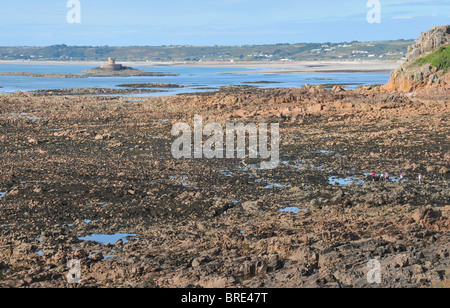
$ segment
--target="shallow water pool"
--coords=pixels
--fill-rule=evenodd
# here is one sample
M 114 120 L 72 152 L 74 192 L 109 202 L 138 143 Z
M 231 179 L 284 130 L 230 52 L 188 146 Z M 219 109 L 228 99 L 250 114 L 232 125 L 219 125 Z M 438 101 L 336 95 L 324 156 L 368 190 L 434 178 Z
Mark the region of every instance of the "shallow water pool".
M 117 242 L 118 240 L 122 240 L 125 243 L 129 240 L 137 236 L 134 234 L 116 233 L 111 235 L 105 234 L 94 234 L 87 236 L 83 237 L 79 237 L 79 240 L 86 241 L 92 241 L 97 242 L 104 245 L 109 244 L 113 244 Z

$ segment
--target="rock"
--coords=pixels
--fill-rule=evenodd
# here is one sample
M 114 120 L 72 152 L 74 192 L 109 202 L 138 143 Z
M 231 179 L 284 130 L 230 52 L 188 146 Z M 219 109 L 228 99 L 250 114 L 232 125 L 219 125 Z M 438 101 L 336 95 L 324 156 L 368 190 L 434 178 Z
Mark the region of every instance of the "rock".
M 96 252 L 98 253 L 95 253 L 91 256 L 90 257 L 91 260 L 96 262 L 99 261 L 103 260 L 104 257 L 102 253 L 100 252 Z
M 258 201 L 248 201 L 243 203 L 242 206 L 245 212 L 249 214 L 252 214 L 259 210 L 260 210 L 262 203 L 259 199 Z
M 414 213 L 412 217 L 415 222 L 418 223 L 420 222 L 427 221 L 440 218 L 441 216 L 442 218 L 442 211 L 429 208 L 427 209 L 422 209 L 418 210 Z
M 27 141 L 29 144 L 37 145 L 38 143 L 38 141 L 34 138 L 29 137 Z
M 321 104 L 317 104 L 310 106 L 307 108 L 307 112 L 312 113 L 318 113 L 322 111 L 323 109 L 323 105 Z
M 267 273 L 267 265 L 266 261 L 262 260 L 260 261 L 258 261 L 255 266 L 256 271 L 256 275 L 262 275 Z
M 450 169 L 449 168 L 444 166 L 445 167 L 441 167 L 438 172 L 440 174 L 446 174 L 450 173 Z
M 254 264 L 250 261 L 246 260 L 241 266 L 239 270 L 242 276 L 247 276 L 254 275 L 255 273 L 255 268 Z
M 430 30 L 426 32 L 424 32 L 416 43 L 408 48 L 408 52 L 406 56 L 406 61 L 411 61 L 415 59 L 419 56 L 427 52 L 446 45 L 450 44 L 450 25 L 444 26 L 436 26 Z
M 203 258 L 196 258 L 192 261 L 191 265 L 193 268 L 197 268 L 200 267 L 204 260 Z
M 13 258 L 19 258 L 26 257 L 26 255 L 33 253 L 36 249 L 36 247 L 31 244 L 24 243 L 20 243 L 15 247 L 14 248 L 12 255 Z
M 218 216 L 222 214 L 231 208 L 235 206 L 226 199 L 219 199 L 215 201 L 214 205 L 210 208 L 210 212 L 209 216 L 214 217 Z
M 385 89 L 402 92 L 423 91 L 434 91 L 438 93 L 449 93 L 448 79 L 450 81 L 450 73 L 439 67 L 432 66 L 432 63 L 418 63 L 417 61 L 431 53 L 441 52 L 440 48 L 449 48 L 450 40 L 450 25 L 444 26 L 437 26 L 430 30 L 422 34 L 418 41 L 413 45 L 408 48 L 408 52 L 406 56 L 406 61 L 396 70 L 392 74 L 388 84 L 384 86 Z
M 200 286 L 201 284 L 204 288 L 208 288 L 223 289 L 235 283 L 235 279 L 232 277 L 223 277 L 225 278 L 220 277 L 216 277 L 216 278 L 209 279 L 205 282 L 200 282 Z
M 317 199 L 312 199 L 310 202 L 310 206 L 313 208 L 320 208 L 321 204 L 319 200 Z
M 312 251 L 309 247 L 303 247 L 296 249 L 289 258 L 289 260 L 294 261 L 301 262 L 305 262 L 314 261 L 318 260 L 318 255 Z
M 400 254 L 402 255 L 398 255 L 392 260 L 391 265 L 395 268 L 402 268 L 408 265 L 409 265 L 410 261 L 408 256 L 405 254 Z
M 331 92 L 336 93 L 345 91 L 343 87 L 338 85 L 334 85 L 331 91 Z

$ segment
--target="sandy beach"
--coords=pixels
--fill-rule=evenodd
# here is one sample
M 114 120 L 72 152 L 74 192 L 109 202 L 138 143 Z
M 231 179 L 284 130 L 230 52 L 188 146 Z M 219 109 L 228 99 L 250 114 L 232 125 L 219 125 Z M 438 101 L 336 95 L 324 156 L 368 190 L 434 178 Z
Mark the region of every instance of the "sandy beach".
M 253 61 L 249 62 L 120 62 L 122 65 L 133 67 L 156 67 L 160 66 L 165 67 L 223 67 L 246 68 L 258 69 L 254 74 L 285 73 L 294 73 L 331 72 L 335 73 L 342 72 L 391 72 L 400 66 L 403 61 L 381 61 L 377 60 L 367 61 L 309 61 L 287 62 L 257 62 Z M 0 61 L 0 64 L 37 65 L 71 65 L 100 66 L 105 62 L 80 61 L 23 61 L 15 60 L 13 61 Z

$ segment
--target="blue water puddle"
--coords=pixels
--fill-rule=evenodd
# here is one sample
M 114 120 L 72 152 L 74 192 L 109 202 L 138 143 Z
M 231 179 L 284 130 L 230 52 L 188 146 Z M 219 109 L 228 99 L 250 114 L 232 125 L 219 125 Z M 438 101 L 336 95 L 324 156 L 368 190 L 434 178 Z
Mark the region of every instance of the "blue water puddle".
M 31 113 L 11 113 L 9 114 L 13 116 L 17 115 L 26 116 L 31 115 Z
M 362 179 L 357 177 L 352 177 L 340 178 L 335 176 L 331 176 L 330 178 L 329 176 L 329 184 L 332 185 L 337 185 L 335 184 L 346 186 L 346 185 L 357 184 L 362 184 Z
M 179 175 L 175 175 L 177 176 L 171 176 L 168 178 L 172 181 L 178 183 L 176 184 L 180 184 L 185 187 L 189 186 L 193 186 L 196 184 L 193 182 L 188 180 L 187 177 Z
M 96 203 L 87 203 L 86 206 L 91 206 L 95 205 L 106 206 L 110 204 L 103 202 L 98 202 Z
M 218 169 L 213 169 L 213 171 L 217 172 L 222 175 L 228 177 L 238 176 L 241 173 L 246 176 L 250 179 L 254 177 L 253 175 L 249 173 L 250 171 L 248 167 L 245 167 L 240 166 L 236 167 L 231 170 L 226 168 Z
M 234 168 L 232 172 L 228 169 L 224 168 L 220 170 L 212 170 L 222 175 L 228 177 L 232 177 L 237 175 L 237 172 L 241 172 L 245 175 L 250 179 L 254 178 L 254 176 L 248 172 L 250 171 L 248 167 L 242 167 L 241 166 Z M 265 189 L 282 188 L 291 187 L 291 185 L 289 184 L 272 183 L 267 180 L 263 179 L 257 179 L 256 178 L 255 183 L 259 183 L 266 184 L 264 187 Z M 251 166 L 255 169 L 260 169 L 254 165 Z
M 84 241 L 92 241 L 97 242 L 104 245 L 109 244 L 113 244 L 117 242 L 118 240 L 122 240 L 125 244 L 128 240 L 130 240 L 137 236 L 134 234 L 116 233 L 111 235 L 105 234 L 94 234 L 87 236 L 83 237 L 79 237 L 79 240 Z
M 87 219 L 82 222 L 86 224 L 96 223 L 102 220 L 98 219 L 100 220 L 91 220 Z M 73 224 L 67 224 L 68 227 L 72 227 L 75 225 Z
M 229 151 L 225 148 L 211 148 L 212 153 L 214 154 L 216 151 L 220 153 L 224 153 L 224 157 L 227 156 L 227 151 Z M 210 150 L 203 149 L 200 151 L 193 149 L 195 150 L 191 153 L 195 156 L 199 155 L 199 154 L 203 156 L 206 152 Z M 245 149 L 233 149 L 230 152 L 234 153 L 232 154 L 241 152 L 248 153 L 246 152 L 247 150 Z M 259 153 L 255 154 L 258 155 L 258 154 Z
M 24 185 L 33 184 L 55 184 L 58 182 L 54 181 L 44 180 L 40 181 L 36 180 L 37 181 L 21 181 L 18 183 Z
M 292 187 L 291 186 L 290 184 L 286 184 L 272 183 L 267 184 L 269 185 L 264 186 L 265 189 L 282 188 Z
M 37 254 L 40 256 L 44 256 L 44 252 L 43 249 L 42 249 L 39 247 L 38 246 L 36 253 Z M 40 243 L 42 243 L 42 239 L 40 238 L 36 238 L 36 240 Z
M 342 155 L 330 150 L 318 150 L 314 151 L 311 151 L 311 153 L 321 154 L 328 155 L 332 155 L 336 157 L 344 158 L 348 157 L 346 155 Z
M 93 223 L 100 221 L 101 220 L 94 220 L 96 221 L 88 220 L 84 220 L 84 223 L 88 224 Z
M 121 257 L 117 255 L 107 254 L 105 256 L 104 254 L 104 259 L 107 260 L 111 261 L 115 260 L 119 260 L 120 258 Z
M 297 171 L 301 171 L 309 168 L 310 169 L 321 171 L 326 171 L 324 165 L 318 166 L 308 163 L 303 163 L 303 162 L 299 160 L 296 160 L 292 163 L 288 161 L 280 161 L 280 164 L 286 166 L 284 167 L 288 167 L 296 169 Z
M 262 188 L 269 189 L 279 188 L 281 189 L 289 187 L 292 185 L 288 184 L 273 183 L 266 181 L 268 180 L 261 179 L 263 180 L 258 179 L 254 181 L 257 183 L 263 183 L 268 184 Z
M 222 175 L 228 177 L 232 177 L 236 175 L 235 173 L 228 170 L 229 169 L 223 168 L 225 169 L 219 170 L 213 169 L 213 171 L 217 172 Z
M 365 181 L 366 178 L 372 175 L 371 173 L 364 173 L 364 176 L 362 177 L 355 176 L 345 177 L 332 176 L 328 178 L 330 186 L 331 185 L 337 185 L 346 186 L 354 184 L 355 185 L 362 185 Z M 406 178 L 400 179 L 400 177 L 390 177 L 388 182 L 409 182 L 409 180 L 405 179 Z
M 10 268 L 8 267 L 2 267 L 4 268 L 0 268 L 0 278 L 5 275 L 9 274 L 10 272 Z
M 389 181 L 387 182 L 408 182 L 410 181 L 405 178 L 401 179 L 400 177 L 389 177 Z M 368 175 L 372 175 L 370 174 L 365 174 L 366 176 Z
M 111 261 L 120 259 L 120 256 L 113 254 L 104 254 L 102 258 L 108 261 Z M 95 250 L 87 256 L 90 258 L 100 251 Z M 115 250 L 111 250 L 112 253 L 115 253 Z
M 39 117 L 35 117 L 30 113 L 10 113 L 11 116 L 14 116 L 18 115 L 23 116 L 27 119 L 32 120 L 37 120 L 41 119 Z
M 278 211 L 283 212 L 290 212 L 296 214 L 298 214 L 300 212 L 308 212 L 308 210 L 306 209 L 301 209 L 297 207 L 286 207 L 285 209 L 281 209 Z
M 313 153 L 322 154 L 332 154 L 336 153 L 334 151 L 326 150 L 315 150 L 317 151 L 312 151 Z

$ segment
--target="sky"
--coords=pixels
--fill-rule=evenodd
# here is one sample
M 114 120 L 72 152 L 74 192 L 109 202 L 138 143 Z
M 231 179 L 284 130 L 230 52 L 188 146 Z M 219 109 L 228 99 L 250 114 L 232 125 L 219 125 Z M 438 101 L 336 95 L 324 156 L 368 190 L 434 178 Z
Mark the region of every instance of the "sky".
M 405 39 L 417 39 L 421 33 L 430 29 L 434 26 L 449 24 L 450 16 L 450 0 L 275 0 L 126 0 L 18 0 L 10 1 L 2 0 L 0 7 L 0 46 L 45 46 L 57 44 L 84 46 L 146 46 L 179 45 L 209 46 L 218 45 L 244 45 L 315 42 L 319 43 L 328 42 L 373 41 Z M 373 17 L 380 17 L 379 22 L 372 23 L 367 19 L 368 14 Z M 79 3 L 79 14 L 74 10 Z M 73 7 L 71 1 L 77 4 Z

